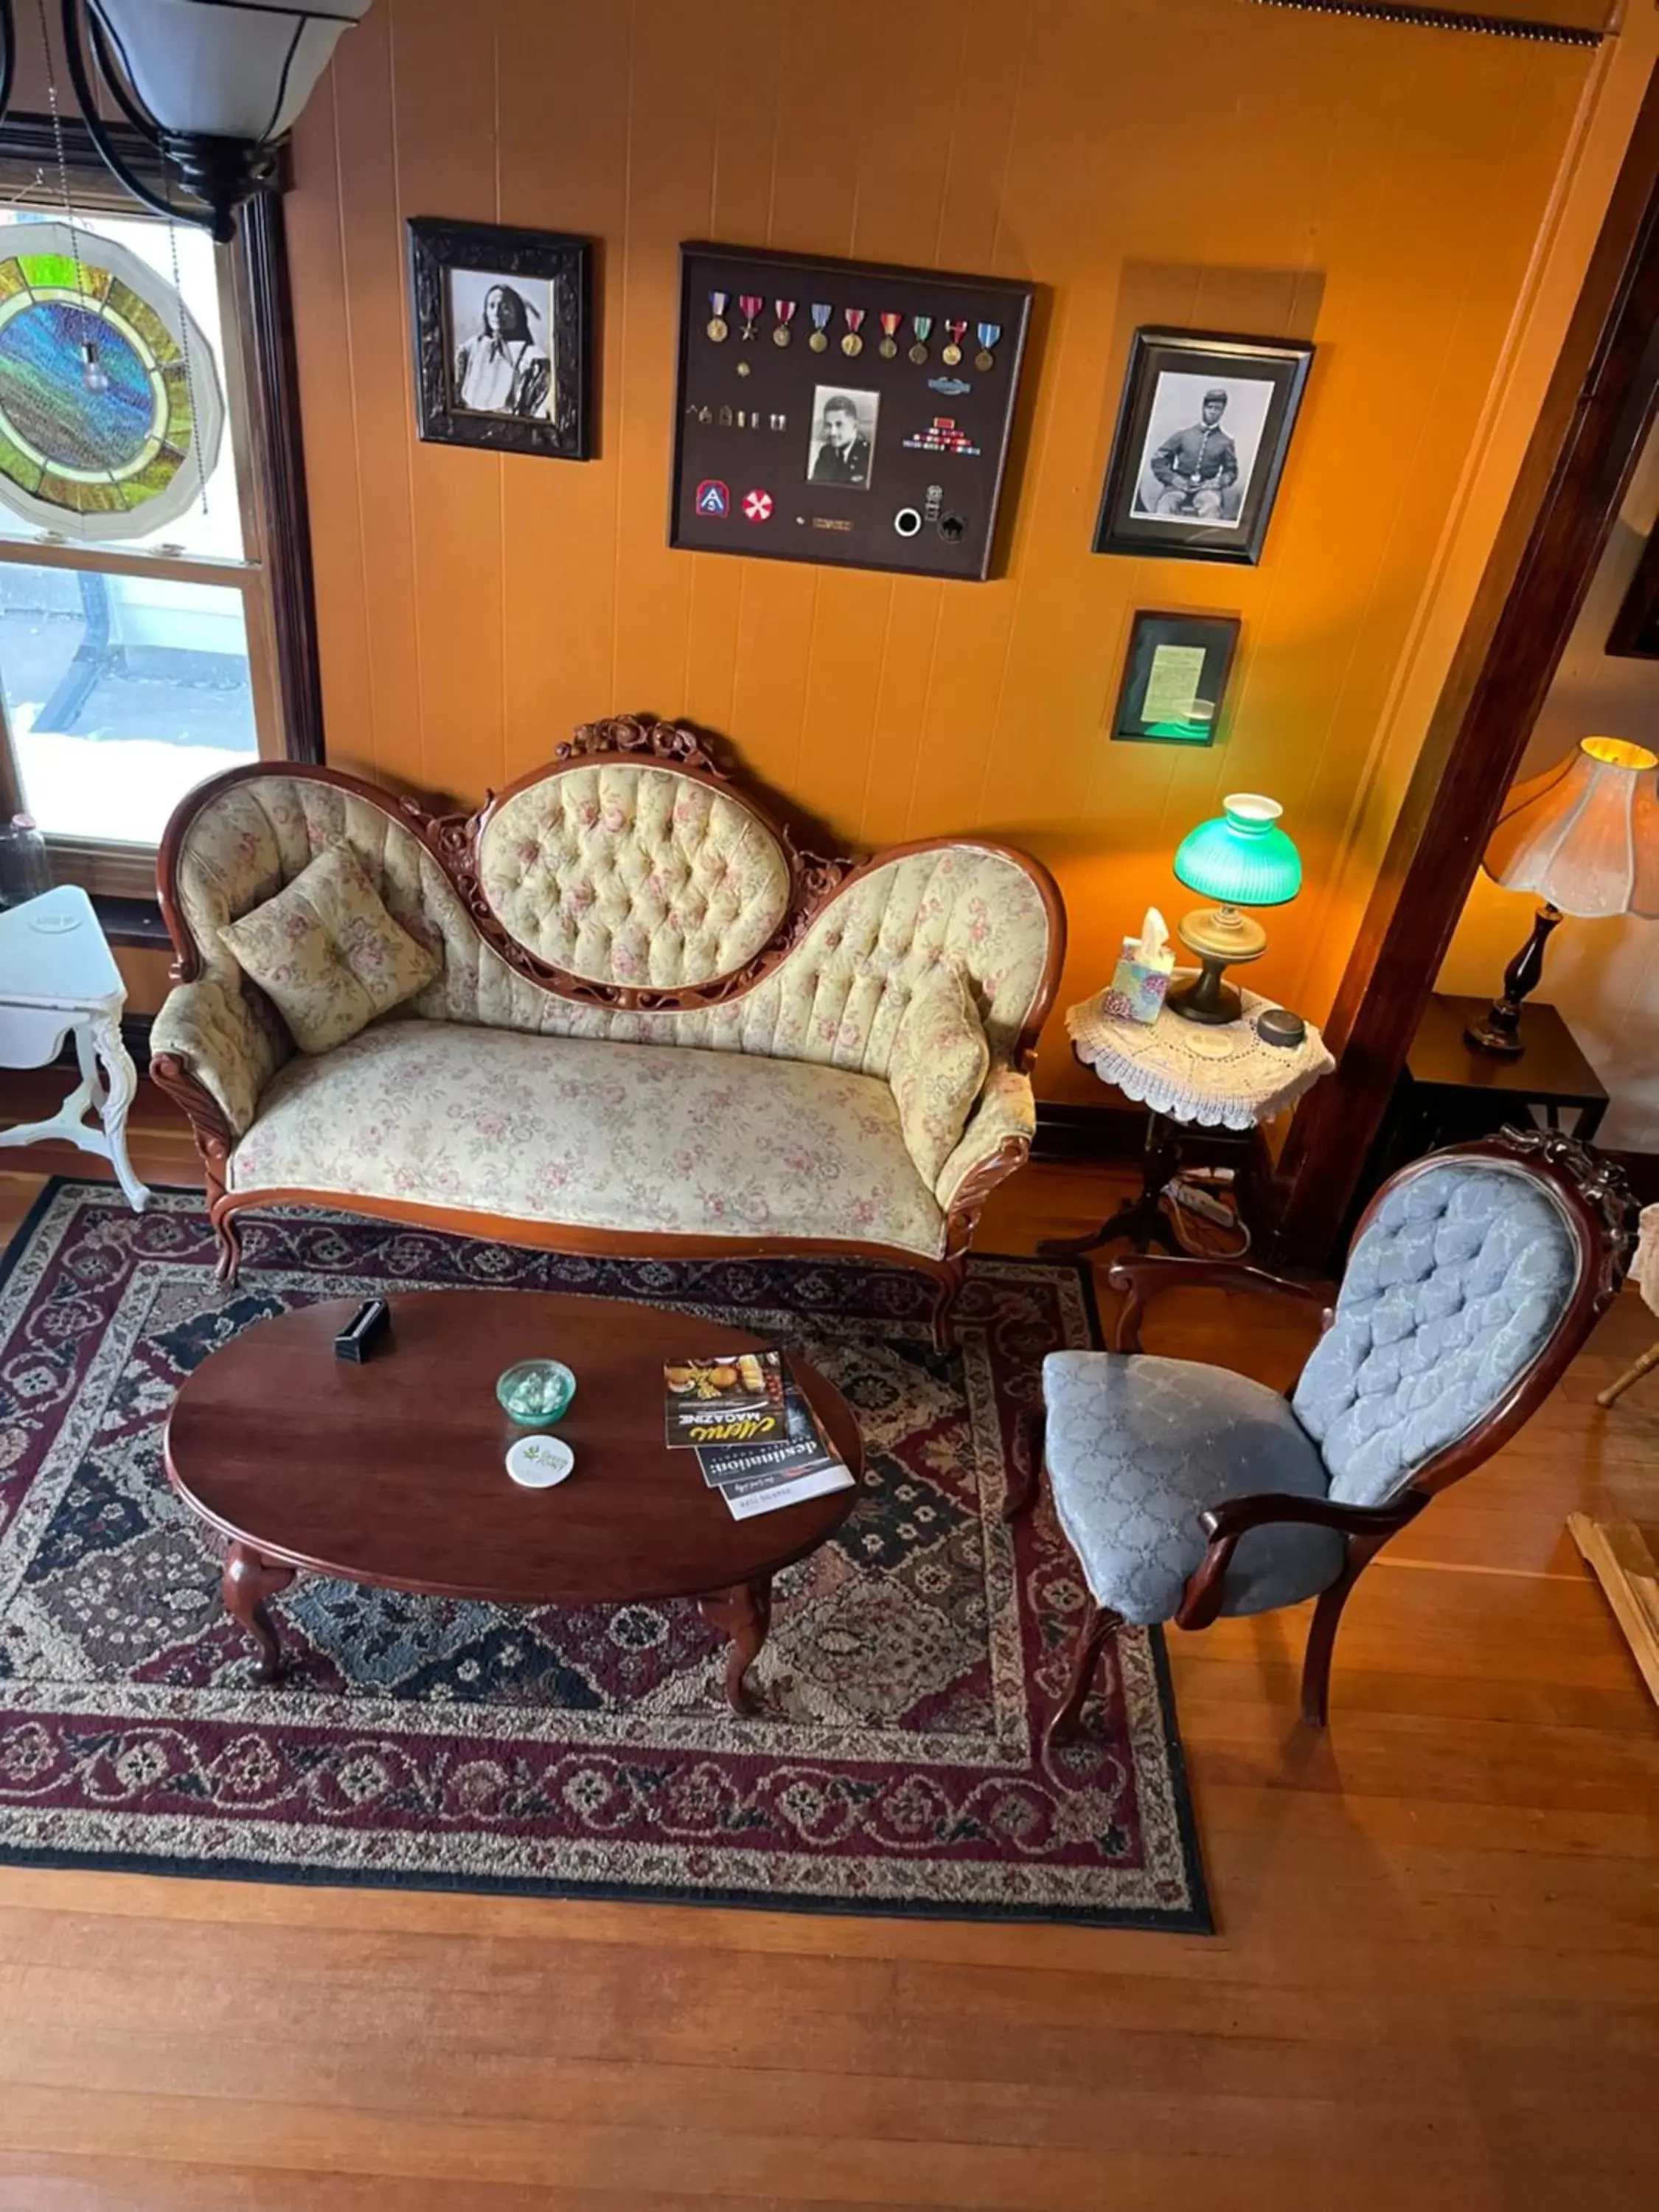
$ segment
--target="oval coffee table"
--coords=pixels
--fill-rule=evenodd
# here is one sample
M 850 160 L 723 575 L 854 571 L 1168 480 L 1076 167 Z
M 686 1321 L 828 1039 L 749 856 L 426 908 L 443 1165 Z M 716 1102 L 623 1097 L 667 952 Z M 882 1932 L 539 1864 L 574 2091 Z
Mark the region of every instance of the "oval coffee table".
M 204 1361 L 181 1389 L 167 1425 L 163 1455 L 170 1480 L 190 1509 L 229 1539 L 222 1584 L 226 1607 L 260 1644 L 262 1680 L 281 1672 L 279 1645 L 265 1602 L 305 1568 L 350 1582 L 485 1602 L 585 1606 L 690 1597 L 730 1640 L 725 1688 L 736 1711 L 749 1711 L 743 1681 L 769 1631 L 772 1575 L 825 1542 L 856 1502 L 863 1454 L 855 1420 L 839 1393 L 802 1359 L 789 1367 L 855 1484 L 741 1522 L 703 1480 L 694 1452 L 665 1444 L 663 1364 L 679 1357 L 766 1349 L 765 1340 L 686 1316 L 617 1301 L 549 1293 L 459 1290 L 391 1296 L 392 1329 L 362 1365 L 336 1358 L 332 1343 L 361 1301 L 325 1301 L 258 1322 Z M 514 1485 L 502 1465 L 507 1448 L 520 1434 L 495 1399 L 495 1377 L 513 1362 L 535 1355 L 562 1358 L 577 1375 L 576 1397 L 556 1431 L 573 1449 L 575 1468 L 562 1486 L 536 1492 Z

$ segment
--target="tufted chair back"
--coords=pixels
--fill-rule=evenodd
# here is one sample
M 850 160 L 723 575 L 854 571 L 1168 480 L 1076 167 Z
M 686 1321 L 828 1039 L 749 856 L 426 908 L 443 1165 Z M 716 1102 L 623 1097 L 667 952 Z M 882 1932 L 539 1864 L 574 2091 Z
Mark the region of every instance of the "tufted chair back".
M 1567 1316 L 1580 1282 L 1581 1251 L 1561 1207 L 1539 1177 L 1501 1158 L 1448 1155 L 1402 1178 L 1387 1192 L 1353 1243 L 1332 1324 L 1310 1357 L 1292 1397 L 1293 1411 L 1323 1455 L 1334 1500 L 1367 1507 L 1385 1504 L 1430 1461 L 1490 1415 L 1546 1351 Z

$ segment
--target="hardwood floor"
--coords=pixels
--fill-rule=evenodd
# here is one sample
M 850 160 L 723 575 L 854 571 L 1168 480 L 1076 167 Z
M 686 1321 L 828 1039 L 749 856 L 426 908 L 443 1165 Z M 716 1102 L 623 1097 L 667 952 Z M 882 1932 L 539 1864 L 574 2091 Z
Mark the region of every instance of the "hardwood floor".
M 1501 1459 L 1429 1508 L 1360 1583 L 1338 1647 L 1330 1732 L 1316 1740 L 1295 1723 L 1295 1680 L 1306 1615 L 1227 1623 L 1170 1645 L 1219 1935 L 1212 1939 L 0 1870 L 0 2212 L 690 2212 L 690 2208 L 1006 2208 L 1006 2212 L 1100 2212 L 1206 2202 L 1229 2212 L 1532 2212 L 1532 2207 L 1650 2208 L 1659 2198 L 1659 1717 L 1563 1522 L 1573 1507 L 1659 1525 L 1659 1375 L 1604 1413 L 1593 1396 L 1654 1335 L 1654 1318 L 1627 1296 L 1553 1401 Z M 1148 1346 L 1216 1357 L 1282 1383 L 1307 1342 L 1306 1323 L 1264 1303 L 1189 1293 L 1152 1322 Z M 981 1241 L 1006 1251 L 1084 1226 L 1119 1194 L 1100 1174 L 1034 1168 L 999 1194 Z M 154 1181 L 190 1180 L 182 1125 L 141 1094 L 135 1161 Z M 58 1150 L 0 1156 L 0 1228 L 21 1218 L 42 1173 L 80 1168 Z

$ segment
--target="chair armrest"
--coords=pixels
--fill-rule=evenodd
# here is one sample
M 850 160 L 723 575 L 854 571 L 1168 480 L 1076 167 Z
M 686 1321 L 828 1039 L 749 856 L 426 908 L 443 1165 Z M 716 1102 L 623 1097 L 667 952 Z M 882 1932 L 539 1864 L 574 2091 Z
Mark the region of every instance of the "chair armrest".
M 1233 1498 L 1200 1513 L 1198 1518 L 1208 1540 L 1204 1558 L 1188 1581 L 1176 1620 L 1183 1629 L 1200 1629 L 1210 1625 L 1220 1612 L 1224 1592 L 1224 1578 L 1238 1541 L 1254 1528 L 1296 1522 L 1334 1530 L 1347 1538 L 1370 1539 L 1370 1549 L 1410 1522 L 1429 1501 L 1425 1492 L 1409 1487 L 1387 1505 L 1370 1508 L 1316 1497 L 1271 1493 Z
M 1036 1127 L 1035 1099 L 1030 1079 L 1009 1066 L 994 1064 L 959 1142 L 946 1160 L 934 1187 L 935 1200 L 947 1214 L 971 1206 L 976 1212 L 989 1188 L 1025 1162 Z
M 207 1094 L 223 1117 L 234 1139 L 245 1133 L 256 1117 L 258 1098 L 273 1074 L 292 1053 L 292 1044 L 272 1012 L 264 1010 L 237 981 L 212 972 L 173 988 L 155 1019 L 151 1033 L 152 1066 L 162 1059 L 173 1061 Z
M 1125 1297 L 1113 1326 L 1112 1348 L 1120 1352 L 1140 1352 L 1139 1324 L 1146 1303 L 1160 1291 L 1179 1288 L 1220 1288 L 1258 1294 L 1281 1294 L 1322 1308 L 1322 1332 L 1329 1327 L 1335 1313 L 1325 1291 L 1278 1276 L 1241 1261 L 1142 1255 L 1117 1259 L 1107 1271 L 1108 1285 Z

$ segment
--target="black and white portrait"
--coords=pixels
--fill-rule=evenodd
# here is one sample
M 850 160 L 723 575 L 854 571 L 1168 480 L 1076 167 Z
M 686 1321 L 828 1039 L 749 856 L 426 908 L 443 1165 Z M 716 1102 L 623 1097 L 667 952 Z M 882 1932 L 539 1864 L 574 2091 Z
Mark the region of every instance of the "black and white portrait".
M 1173 518 L 1216 529 L 1237 529 L 1276 387 L 1271 380 L 1235 376 L 1220 379 L 1181 371 L 1164 371 L 1153 392 L 1135 490 L 1133 513 Z
M 418 216 L 408 222 L 417 421 L 423 441 L 556 459 L 586 459 L 594 451 L 591 295 L 593 248 L 590 240 L 562 234 Z
M 821 385 L 815 388 L 806 479 L 815 485 L 867 489 L 872 478 L 880 398 L 875 392 Z
M 551 412 L 555 368 L 550 332 L 550 288 L 549 282 L 453 266 L 447 272 L 449 323 L 452 337 L 453 405 L 472 412 L 508 416 L 521 419 L 545 419 Z
M 1307 341 L 1141 330 L 1133 333 L 1095 534 L 1095 551 L 1253 564 L 1260 559 L 1315 349 Z

